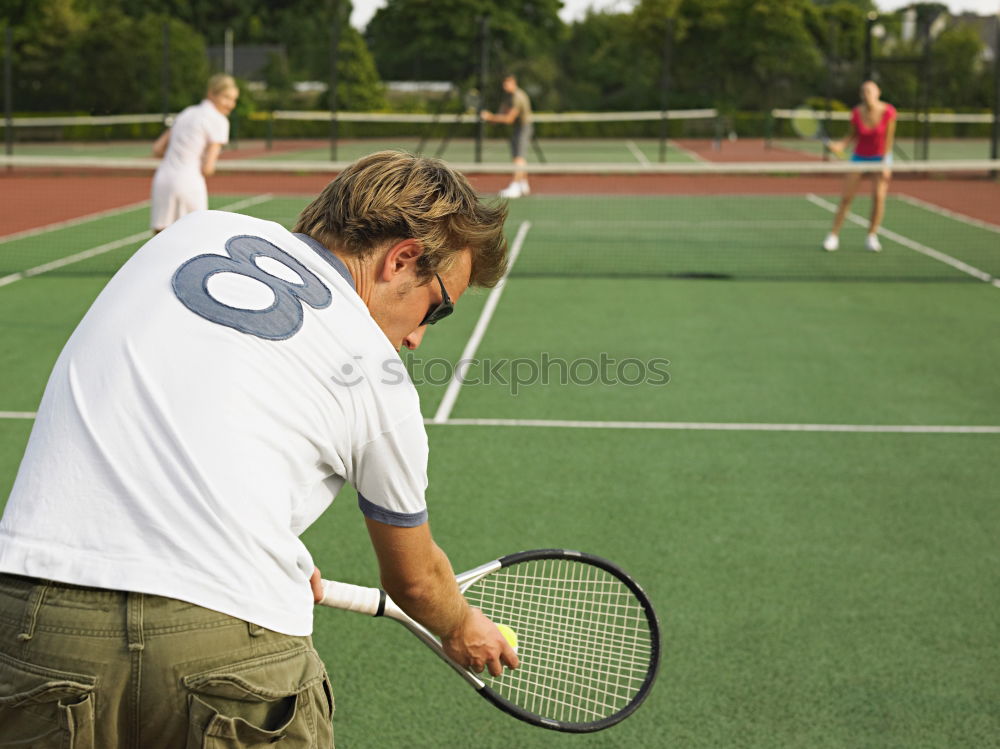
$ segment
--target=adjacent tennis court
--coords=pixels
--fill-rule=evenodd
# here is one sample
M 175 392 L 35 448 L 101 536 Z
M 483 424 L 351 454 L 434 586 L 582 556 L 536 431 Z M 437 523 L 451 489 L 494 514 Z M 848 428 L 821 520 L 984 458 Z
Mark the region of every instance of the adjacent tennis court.
M 623 185 L 615 175 L 537 178 L 536 195 L 512 202 L 508 233 L 519 254 L 503 287 L 462 297 L 456 315 L 431 330 L 421 348 L 403 357 L 420 391 L 431 443 L 429 504 L 436 537 L 460 570 L 519 549 L 566 545 L 616 560 L 646 588 L 662 619 L 665 660 L 650 699 L 632 718 L 602 734 L 570 737 L 524 726 L 486 705 L 403 629 L 389 623 L 318 609 L 315 639 L 335 681 L 337 746 L 408 747 L 478 746 L 717 747 L 995 746 L 1000 735 L 999 506 L 994 473 L 1000 446 L 1000 338 L 1000 225 L 970 197 L 965 212 L 940 194 L 965 189 L 990 205 L 1000 186 L 982 174 L 961 183 L 941 174 L 893 185 L 879 255 L 861 250 L 867 204 L 859 198 L 837 253 L 819 251 L 840 183 L 837 175 L 778 175 L 762 181 L 715 177 Z M 49 371 L 63 343 L 115 268 L 143 242 L 149 215 L 138 182 L 120 206 L 51 226 L 0 228 L 0 374 L 0 497 L 9 491 Z M 348 490 L 305 536 L 325 576 L 366 585 L 377 584 L 375 562 L 353 497 Z M 278 179 L 261 179 L 212 200 L 212 204 L 291 225 L 309 190 L 287 195 Z M 0 177 L 0 193 L 11 200 L 26 184 L 16 173 Z M 485 176 L 476 183 L 494 191 L 503 181 Z

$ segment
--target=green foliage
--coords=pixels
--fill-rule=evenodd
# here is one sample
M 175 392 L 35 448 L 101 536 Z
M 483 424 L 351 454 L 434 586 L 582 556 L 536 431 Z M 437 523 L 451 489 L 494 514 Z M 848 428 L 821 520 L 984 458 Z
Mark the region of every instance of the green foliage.
M 281 44 L 287 53 L 273 57 L 263 71 L 267 92 L 242 91 L 247 105 L 262 109 L 329 107 L 329 95 L 294 93 L 296 80 L 328 81 L 333 27 L 339 27 L 337 107 L 342 110 L 379 110 L 388 107 L 382 80 L 445 80 L 469 88 L 479 84 L 481 18 L 489 18 L 489 72 L 485 102 L 491 109 L 498 104 L 500 75 L 513 71 L 539 110 L 626 110 L 715 106 L 727 112 L 760 111 L 826 97 L 853 104 L 863 72 L 868 12 L 876 8 L 870 0 L 636 0 L 628 12 L 595 11 L 568 26 L 559 19 L 560 0 L 387 0 L 362 35 L 348 24 L 351 0 L 0 0 L 0 26 L 11 24 L 14 35 L 14 102 L 19 111 L 157 112 L 162 108 L 162 25 L 170 18 L 170 109 L 178 109 L 200 98 L 207 73 L 204 46 L 222 43 L 226 29 L 232 29 L 237 44 Z M 916 39 L 903 39 L 903 12 L 879 15 L 885 35 L 873 41 L 877 77 L 888 100 L 904 109 L 915 107 L 920 81 L 931 84 L 931 106 L 961 109 L 990 107 L 993 95 L 993 71 L 983 64 L 983 45 L 974 29 L 947 25 L 942 3 L 915 3 Z M 934 25 L 930 73 L 922 72 L 925 30 Z M 433 110 L 437 105 L 424 99 L 407 104 Z
M 480 60 L 480 19 L 489 16 L 489 52 L 491 69 L 497 73 L 490 86 L 498 88 L 500 71 L 516 73 L 524 87 L 535 96 L 537 106 L 556 84 L 555 49 L 562 35 L 563 26 L 558 16 L 559 0 L 392 0 L 378 10 L 366 30 L 366 37 L 383 78 L 401 80 L 439 80 L 467 84 L 474 83 Z
M 931 106 L 952 106 L 959 105 L 987 108 L 990 104 L 989 84 L 992 72 L 982 58 L 983 44 L 976 30 L 970 26 L 960 25 L 944 31 L 935 41 L 933 48 L 933 63 L 934 77 L 931 102 Z

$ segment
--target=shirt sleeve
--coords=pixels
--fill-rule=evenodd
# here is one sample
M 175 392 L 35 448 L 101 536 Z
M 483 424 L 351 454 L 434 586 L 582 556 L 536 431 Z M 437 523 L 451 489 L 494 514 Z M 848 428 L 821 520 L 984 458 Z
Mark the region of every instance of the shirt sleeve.
M 217 117 L 213 116 L 208 122 L 208 131 L 210 143 L 225 145 L 229 142 L 229 138 L 230 124 L 228 119 L 219 112 Z
M 412 527 L 423 524 L 427 519 L 425 496 L 427 482 L 428 441 L 421 414 L 417 412 L 359 449 L 354 457 L 354 483 L 359 495 L 359 506 L 365 516 L 385 524 L 403 527 Z

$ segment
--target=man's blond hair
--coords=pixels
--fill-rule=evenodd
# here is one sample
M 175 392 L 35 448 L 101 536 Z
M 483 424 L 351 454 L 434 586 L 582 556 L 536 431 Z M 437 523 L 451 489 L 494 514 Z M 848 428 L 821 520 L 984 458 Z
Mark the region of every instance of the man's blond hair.
M 470 285 L 492 287 L 500 280 L 506 268 L 507 244 L 503 231 L 507 210 L 506 204 L 490 205 L 482 203 L 464 176 L 438 160 L 392 151 L 382 151 L 361 158 L 336 177 L 300 215 L 294 230 L 311 236 L 332 249 L 363 259 L 398 241 L 415 238 L 424 250 L 418 261 L 418 275 L 428 281 L 434 273 L 446 271 L 460 252 L 470 249 L 472 258 Z

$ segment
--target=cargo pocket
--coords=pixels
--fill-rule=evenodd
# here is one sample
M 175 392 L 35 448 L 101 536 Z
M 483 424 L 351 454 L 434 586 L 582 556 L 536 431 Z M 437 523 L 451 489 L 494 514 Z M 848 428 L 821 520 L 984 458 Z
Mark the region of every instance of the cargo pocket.
M 94 749 L 94 689 L 96 677 L 44 668 L 0 653 L 0 747 L 31 747 L 35 749 Z
M 310 649 L 301 648 L 236 663 L 184 678 L 183 682 L 188 691 L 189 717 L 187 749 L 235 749 L 273 744 L 290 749 L 332 747 L 332 694 L 328 699 L 329 685 L 324 666 L 316 653 Z

